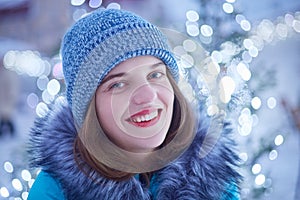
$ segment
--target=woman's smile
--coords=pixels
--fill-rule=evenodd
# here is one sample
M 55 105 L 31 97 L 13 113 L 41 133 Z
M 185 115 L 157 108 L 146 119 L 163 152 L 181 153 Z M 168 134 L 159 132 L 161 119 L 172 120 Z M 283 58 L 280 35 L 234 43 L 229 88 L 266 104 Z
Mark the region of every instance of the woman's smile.
M 150 110 L 146 109 L 148 110 L 143 110 L 135 114 L 128 119 L 128 122 L 133 125 L 139 127 L 149 127 L 156 124 L 159 121 L 160 117 L 161 109 Z

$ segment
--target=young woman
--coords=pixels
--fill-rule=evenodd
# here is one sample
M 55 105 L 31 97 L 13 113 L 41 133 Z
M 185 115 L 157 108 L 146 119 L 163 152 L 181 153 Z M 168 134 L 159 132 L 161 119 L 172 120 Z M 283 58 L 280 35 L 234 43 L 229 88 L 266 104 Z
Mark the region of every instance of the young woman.
M 31 162 L 33 167 L 42 168 L 29 194 L 28 200 L 41 199 L 129 199 L 133 200 L 160 199 L 239 199 L 238 185 L 240 177 L 236 170 L 237 158 L 232 149 L 233 142 L 228 135 L 230 131 L 226 124 L 217 143 L 205 157 L 200 157 L 201 146 L 207 133 L 209 119 L 201 115 L 201 110 L 190 106 L 177 85 L 179 70 L 175 59 L 169 48 L 166 37 L 156 27 L 135 14 L 123 10 L 107 9 L 99 9 L 75 23 L 65 35 L 62 46 L 63 67 L 66 84 L 66 100 L 59 98 L 46 117 L 38 119 L 31 134 L 30 147 Z

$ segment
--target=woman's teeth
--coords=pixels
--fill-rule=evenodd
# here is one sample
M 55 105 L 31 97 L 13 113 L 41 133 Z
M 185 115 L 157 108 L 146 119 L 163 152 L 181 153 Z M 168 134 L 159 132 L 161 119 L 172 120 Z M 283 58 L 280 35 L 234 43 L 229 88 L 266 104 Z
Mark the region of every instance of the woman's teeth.
M 158 116 L 158 112 L 157 110 L 153 112 L 152 113 L 141 116 L 138 116 L 131 119 L 131 121 L 135 122 L 139 122 L 137 123 L 142 122 L 149 121 L 153 119 Z

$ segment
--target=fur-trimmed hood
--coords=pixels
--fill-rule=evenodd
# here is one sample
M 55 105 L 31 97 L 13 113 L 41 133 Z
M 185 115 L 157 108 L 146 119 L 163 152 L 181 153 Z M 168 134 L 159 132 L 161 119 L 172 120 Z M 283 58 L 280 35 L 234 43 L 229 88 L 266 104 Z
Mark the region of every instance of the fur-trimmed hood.
M 37 167 L 41 168 L 59 181 L 64 191 L 66 198 L 73 200 L 111 199 L 116 200 L 120 199 L 125 200 L 176 199 L 196 199 L 215 200 L 220 199 L 225 196 L 229 199 L 233 198 L 232 191 L 228 191 L 230 184 L 236 186 L 240 180 L 240 176 L 236 171 L 238 156 L 233 152 L 234 143 L 230 138 L 230 134 L 231 130 L 228 124 L 224 124 L 223 131 L 217 142 L 208 154 L 201 159 L 199 155 L 201 146 L 205 138 L 210 137 L 207 133 L 210 121 L 206 118 L 201 118 L 198 126 L 198 130 L 193 142 L 186 152 L 180 156 L 177 160 L 169 164 L 155 174 L 155 189 L 156 197 L 153 197 L 149 189 L 142 184 L 134 177 L 126 181 L 115 181 L 104 178 L 97 184 L 90 179 L 78 168 L 73 156 L 73 144 L 77 133 L 74 125 L 71 111 L 67 104 L 66 100 L 63 99 L 56 103 L 45 117 L 37 119 L 31 132 L 29 144 L 29 154 L 31 158 L 31 167 Z

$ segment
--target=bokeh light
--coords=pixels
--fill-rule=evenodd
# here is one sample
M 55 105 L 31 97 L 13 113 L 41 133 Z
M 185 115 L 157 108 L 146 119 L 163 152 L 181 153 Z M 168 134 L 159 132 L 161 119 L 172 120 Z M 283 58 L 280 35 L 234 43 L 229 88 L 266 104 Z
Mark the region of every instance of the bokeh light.
M 35 181 L 35 179 L 32 179 L 28 181 L 28 186 L 30 189 Z
M 21 195 L 23 200 L 26 200 L 28 197 L 29 193 L 27 192 L 22 192 L 22 194 Z
M 239 158 L 244 162 L 248 161 L 248 154 L 245 152 L 243 152 L 239 154 Z
M 47 85 L 47 91 L 48 91 L 50 95 L 54 96 L 58 94 L 60 90 L 61 87 L 59 81 L 55 80 L 57 79 L 53 79 L 49 81 Z
M 288 34 L 288 28 L 286 24 L 278 23 L 280 24 L 277 24 L 275 29 L 277 34 L 280 39 L 285 40 L 287 38 Z
M 243 44 L 245 48 L 249 50 L 254 44 L 252 40 L 248 38 L 246 38 L 245 40 L 244 38 Z
M 40 56 L 38 52 L 28 50 L 26 51 L 8 51 L 4 56 L 3 63 L 5 68 L 16 72 L 19 74 L 26 74 L 33 77 L 37 77 L 47 72 L 48 68 L 47 62 L 43 60 Z
M 187 33 L 191 36 L 198 36 L 200 32 L 197 24 L 193 24 L 189 23 L 186 27 L 186 29 Z
M 243 62 L 247 63 L 251 63 L 252 61 L 252 57 L 248 51 L 244 51 L 242 54 L 242 56 Z
M 251 101 L 251 106 L 255 109 L 257 110 L 261 107 L 262 103 L 260 98 L 258 97 L 254 97 Z
M 196 51 L 197 47 L 196 43 L 193 41 L 189 39 L 188 39 L 183 42 L 183 46 L 184 50 L 188 52 L 192 52 Z
M 47 104 L 51 104 L 55 98 L 56 97 L 52 95 L 47 91 L 49 90 L 44 90 L 42 93 L 42 98 L 43 102 L 45 102 Z
M 251 71 L 249 69 L 248 65 L 243 62 L 240 62 L 237 66 L 237 71 L 241 77 L 244 81 L 249 81 L 251 77 Z
M 249 21 L 247 20 L 242 20 L 240 24 L 242 29 L 245 31 L 250 31 L 251 29 L 251 25 Z
M 211 37 L 213 34 L 213 30 L 211 26 L 204 24 L 205 25 L 201 25 L 200 30 L 202 35 L 206 37 Z
M 12 186 L 13 186 L 15 190 L 20 191 L 24 190 L 23 189 L 23 187 L 21 181 L 18 179 L 16 178 L 12 180 Z
M 4 163 L 4 170 L 9 173 L 12 173 L 14 170 L 14 168 L 11 162 L 7 161 L 5 162 Z
M 272 150 L 271 152 L 270 150 L 269 157 L 270 160 L 275 160 L 278 156 L 278 151 L 276 150 Z
M 238 127 L 238 131 L 241 136 L 247 136 L 251 133 L 252 129 L 253 120 L 250 109 L 248 108 L 244 108 L 241 112 L 241 113 L 238 119 L 239 126 Z
M 31 173 L 26 169 L 25 169 L 21 171 L 21 175 L 23 180 L 28 181 L 30 181 L 32 177 L 31 178 Z
M 249 55 L 252 57 L 257 57 L 259 52 L 258 51 L 258 50 L 255 46 L 251 46 L 249 50 Z
M 220 99 L 223 103 L 227 103 L 229 102 L 234 91 L 236 86 L 235 83 L 235 81 L 229 76 L 225 76 L 223 77 L 222 77 L 219 84 L 220 92 Z
M 276 107 L 277 103 L 276 99 L 273 97 L 271 97 L 267 99 L 267 104 L 268 108 L 273 109 Z
M 27 104 L 29 107 L 34 109 L 37 105 L 39 100 L 39 99 L 38 95 L 34 93 L 30 93 L 27 97 Z
M 240 23 L 244 20 L 246 20 L 245 16 L 241 14 L 237 14 L 235 18 L 235 19 L 238 24 L 242 24 Z
M 77 10 L 73 12 L 73 20 L 76 21 L 77 21 L 87 14 L 87 13 L 86 9 L 80 8 L 81 9 L 77 9 Z
M 262 168 L 261 164 L 256 163 L 256 165 L 255 163 L 252 167 L 252 173 L 255 174 L 259 174 L 260 173 Z
M 207 109 L 207 113 L 209 116 L 213 116 L 219 113 L 219 107 L 217 105 L 213 104 L 214 105 L 209 105 Z
M 280 146 L 284 141 L 284 137 L 280 134 L 276 136 L 274 142 L 276 146 Z
M 221 69 L 220 68 L 219 64 L 215 62 L 210 62 L 207 66 L 207 71 L 209 74 L 210 75 L 217 76 L 220 72 Z
M 269 20 L 265 19 L 261 21 L 257 28 L 256 33 L 259 37 L 266 41 L 266 42 L 271 43 L 271 42 L 273 39 L 273 33 L 275 28 L 273 23 Z
M 47 113 L 49 109 L 48 107 L 44 102 L 40 102 L 36 107 L 36 112 L 37 116 L 42 117 L 44 117 Z
M 71 5 L 76 6 L 82 6 L 80 5 L 84 4 L 85 0 L 71 0 Z
M 256 176 L 255 181 L 256 185 L 260 186 L 264 184 L 266 179 L 265 176 L 266 175 L 260 174 Z
M 37 87 L 42 91 L 46 89 L 49 81 L 49 78 L 47 76 L 44 75 L 40 76 L 37 80 Z
M 117 3 L 113 2 L 113 3 L 108 4 L 106 8 L 109 9 L 121 9 L 121 5 Z
M 293 25 L 292 25 L 295 31 L 300 33 L 300 20 L 293 20 Z
M 215 50 L 215 51 L 212 52 L 211 55 L 212 60 L 217 63 L 221 63 L 223 61 L 223 57 L 221 53 L 220 52 Z
M 102 0 L 90 0 L 89 3 L 89 5 L 90 7 L 95 9 L 96 8 L 100 7 L 102 3 Z
M 8 189 L 5 187 L 1 187 L 0 190 L 0 195 L 5 198 L 9 197 L 10 195 Z
M 186 12 L 186 17 L 189 21 L 194 22 L 198 21 L 199 19 L 199 15 L 196 11 L 192 10 L 190 10 Z
M 228 3 L 224 3 L 223 5 L 223 9 L 225 13 L 229 13 L 227 14 L 233 13 L 234 9 L 235 8 L 231 5 L 233 4 Z
M 199 34 L 199 38 L 201 42 L 201 43 L 206 44 L 210 44 L 212 41 L 212 37 L 208 36 L 210 37 L 206 37 L 201 34 L 200 36 Z

